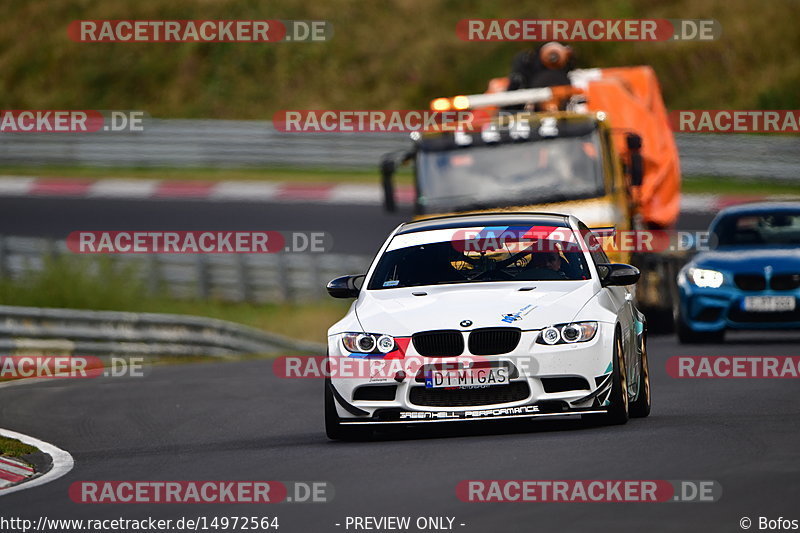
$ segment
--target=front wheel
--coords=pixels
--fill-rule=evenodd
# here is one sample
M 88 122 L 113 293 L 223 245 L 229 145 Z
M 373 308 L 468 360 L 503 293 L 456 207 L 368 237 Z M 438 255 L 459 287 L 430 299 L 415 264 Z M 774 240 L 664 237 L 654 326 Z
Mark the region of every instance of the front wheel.
M 372 432 L 370 428 L 362 427 L 353 427 L 342 425 L 336 410 L 335 401 L 333 395 L 331 381 L 329 377 L 325 377 L 324 403 L 325 427 L 327 437 L 332 440 L 366 440 L 372 436 Z
M 619 425 L 627 423 L 629 416 L 629 403 L 627 387 L 627 373 L 624 358 L 624 353 L 620 334 L 615 332 L 613 360 L 612 387 L 609 397 L 610 405 L 609 411 L 604 417 L 604 423 L 611 425 Z
M 697 344 L 720 343 L 724 341 L 725 330 L 709 331 L 700 331 L 694 330 L 679 314 L 677 321 L 677 333 L 678 339 L 681 344 Z
M 651 397 L 647 351 L 646 342 L 646 335 L 642 334 L 642 340 L 641 355 L 639 375 L 639 390 L 636 399 L 630 405 L 629 413 L 631 417 L 638 418 L 646 417 L 650 414 L 651 406 Z

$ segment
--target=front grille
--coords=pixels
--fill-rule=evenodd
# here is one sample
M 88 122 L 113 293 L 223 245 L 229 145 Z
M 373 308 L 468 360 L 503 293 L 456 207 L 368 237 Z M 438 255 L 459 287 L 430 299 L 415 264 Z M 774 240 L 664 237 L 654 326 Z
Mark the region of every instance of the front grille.
M 423 387 L 411 387 L 409 400 L 413 405 L 432 407 L 458 407 L 500 404 L 519 401 L 527 399 L 530 393 L 527 381 L 515 381 L 508 385 L 471 389 L 430 389 Z
M 708 307 L 703 309 L 695 318 L 696 321 L 701 322 L 716 322 L 720 318 L 723 308 L 719 307 Z
M 553 393 L 577 390 L 589 390 L 590 388 L 589 384 L 583 377 L 571 376 L 569 377 L 563 377 L 541 378 L 542 385 L 546 393 Z
M 734 276 L 734 283 L 741 289 L 747 291 L 760 291 L 766 289 L 766 278 L 761 274 L 738 274 Z
M 780 323 L 791 322 L 800 322 L 800 308 L 793 311 L 777 312 L 751 312 L 735 308 L 730 310 L 728 317 L 731 321 L 743 323 L 763 323 L 776 322 Z
M 420 355 L 428 357 L 444 357 L 461 355 L 464 351 L 464 344 L 463 335 L 458 330 L 436 330 L 416 333 L 412 337 L 412 341 L 415 349 Z
M 484 356 L 508 353 L 514 350 L 517 346 L 521 337 L 521 330 L 517 328 L 481 328 L 472 331 L 469 336 L 468 345 L 471 354 Z
M 353 399 L 355 401 L 394 401 L 397 387 L 396 385 L 368 385 L 360 387 L 354 392 Z
M 770 281 L 770 285 L 773 290 L 792 290 L 800 288 L 800 274 L 779 274 L 773 276 Z

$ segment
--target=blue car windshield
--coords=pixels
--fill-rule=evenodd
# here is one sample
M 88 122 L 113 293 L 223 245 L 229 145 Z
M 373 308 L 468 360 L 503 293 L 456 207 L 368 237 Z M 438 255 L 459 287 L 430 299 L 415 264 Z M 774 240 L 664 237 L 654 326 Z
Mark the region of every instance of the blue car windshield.
M 738 246 L 767 245 L 779 246 L 788 245 L 800 245 L 800 210 L 796 212 L 786 212 L 755 214 L 744 214 L 730 215 L 721 219 L 715 226 L 713 231 L 717 247 Z

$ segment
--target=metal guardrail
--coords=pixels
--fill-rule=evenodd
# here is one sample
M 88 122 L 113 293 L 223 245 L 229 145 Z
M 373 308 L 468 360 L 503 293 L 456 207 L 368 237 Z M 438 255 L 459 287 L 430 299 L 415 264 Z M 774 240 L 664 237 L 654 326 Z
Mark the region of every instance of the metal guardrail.
M 276 131 L 270 121 L 184 120 L 148 119 L 143 132 L 89 133 L 0 133 L 0 164 L 49 164 L 121 167 L 269 167 L 276 166 L 317 167 L 340 169 L 376 169 L 381 154 L 407 147 L 410 142 L 406 134 L 326 133 L 284 133 Z M 800 176 L 800 137 L 735 134 L 700 134 L 680 133 L 676 135 L 684 176 L 730 176 L 748 178 L 764 178 L 797 180 Z
M 44 270 L 48 258 L 67 256 L 81 262 L 81 267 L 88 273 L 98 272 L 102 261 L 110 262 L 111 268 L 130 273 L 151 294 L 165 294 L 178 299 L 210 299 L 238 302 L 308 301 L 326 297 L 325 284 L 331 279 L 344 274 L 365 272 L 372 258 L 367 256 L 325 253 L 283 254 L 211 254 L 83 255 L 79 256 L 68 250 L 65 242 L 43 238 L 0 236 L 0 278 L 21 279 L 28 273 Z
M 291 339 L 227 321 L 195 316 L 145 313 L 136 313 L 8 306 L 0 306 L 0 354 L 40 353 L 68 353 L 109 356 L 121 355 L 168 356 L 229 356 L 241 354 L 266 354 L 290 351 L 318 355 L 324 354 L 327 347 L 323 344 Z

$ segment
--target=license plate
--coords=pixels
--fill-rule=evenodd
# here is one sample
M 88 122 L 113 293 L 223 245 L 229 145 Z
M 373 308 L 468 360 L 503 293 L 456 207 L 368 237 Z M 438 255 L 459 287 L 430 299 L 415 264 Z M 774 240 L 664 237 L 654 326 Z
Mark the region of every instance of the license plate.
M 450 388 L 454 387 L 463 388 L 473 388 L 498 385 L 505 385 L 509 383 L 509 375 L 507 367 L 499 367 L 497 368 L 458 369 L 446 370 L 429 370 L 426 374 L 425 388 Z
M 783 312 L 795 310 L 796 304 L 795 296 L 749 296 L 744 298 L 743 307 L 745 311 L 760 312 Z

